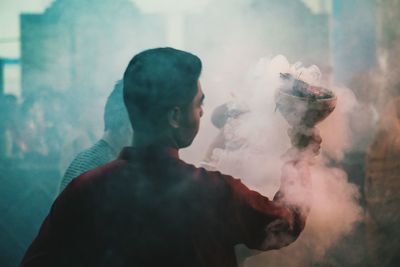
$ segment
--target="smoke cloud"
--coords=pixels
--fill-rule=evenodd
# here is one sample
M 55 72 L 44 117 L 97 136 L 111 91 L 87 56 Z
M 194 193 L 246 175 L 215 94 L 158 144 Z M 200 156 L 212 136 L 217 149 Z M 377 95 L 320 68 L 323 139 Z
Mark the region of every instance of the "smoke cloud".
M 248 186 L 271 198 L 280 186 L 281 169 L 285 158 L 281 157 L 290 147 L 290 141 L 287 135 L 288 124 L 276 109 L 274 94 L 281 83 L 279 73 L 291 73 L 307 82 L 331 89 L 338 98 L 337 105 L 333 113 L 317 126 L 323 139 L 320 156 L 316 159 L 310 170 L 313 187 L 312 207 L 305 230 L 295 243 L 281 250 L 262 253 L 246 261 L 246 266 L 307 266 L 311 263 L 326 261 L 325 255 L 340 239 L 352 232 L 356 224 L 362 219 L 363 211 L 358 203 L 360 195 L 357 186 L 349 182 L 345 172 L 331 163 L 344 160 L 345 153 L 354 147 L 349 125 L 349 116 L 359 104 L 355 95 L 346 87 L 331 87 L 328 58 L 328 25 L 323 15 L 316 15 L 310 20 L 310 11 L 299 1 L 286 1 L 220 0 L 207 2 L 203 9 L 183 15 L 183 32 L 179 32 L 183 49 L 193 52 L 202 59 L 204 67 L 201 80 L 205 97 L 205 111 L 199 133 L 191 147 L 181 151 L 181 158 L 198 165 L 207 158 L 208 163 L 224 173 L 239 177 Z M 59 21 L 60 28 L 80 24 L 86 27 L 77 27 L 75 39 L 64 50 L 60 49 L 62 40 L 56 30 L 51 33 L 56 41 L 45 52 L 43 46 L 33 45 L 32 51 L 39 47 L 45 57 L 51 59 L 45 72 L 38 74 L 31 70 L 29 74 L 34 85 L 44 90 L 36 90 L 34 94 L 49 89 L 60 92 L 61 111 L 53 112 L 54 121 L 65 123 L 61 128 L 62 141 L 60 169 L 61 175 L 77 153 L 88 147 L 100 137 L 103 131 L 102 115 L 105 101 L 115 82 L 122 77 L 123 71 L 132 56 L 144 49 L 163 46 L 174 46 L 167 37 L 166 16 L 158 14 L 146 14 L 142 19 L 139 9 L 115 5 L 111 11 L 105 1 L 88 1 L 83 9 L 80 1 L 76 1 L 68 19 Z M 243 111 L 241 116 L 229 120 L 221 132 L 211 122 L 213 109 L 227 102 L 228 109 Z M 224 138 L 223 147 L 207 150 L 214 139 L 222 134 Z M 309 65 L 305 66 L 300 63 L 290 64 L 288 59 L 292 62 L 299 59 Z M 59 9 L 61 13 L 69 7 L 64 6 Z M 278 53 L 286 56 L 272 57 Z M 74 50 L 74 45 L 78 45 L 80 49 Z M 45 137 L 50 140 L 52 134 Z M 82 10 L 78 14 L 75 9 Z M 29 95 L 23 100 L 27 102 Z
M 330 260 L 327 254 L 344 238 L 353 233 L 354 229 L 363 219 L 363 210 L 360 204 L 360 194 L 358 186 L 350 182 L 345 171 L 334 165 L 345 160 L 345 155 L 354 148 L 354 137 L 349 126 L 351 116 L 360 105 L 357 98 L 351 90 L 345 87 L 332 86 L 328 55 L 329 51 L 324 50 L 328 45 L 323 43 L 322 39 L 328 40 L 324 26 L 323 16 L 319 16 L 321 21 L 308 21 L 309 31 L 302 27 L 305 18 L 300 15 L 306 13 L 299 2 L 297 9 L 282 6 L 282 2 L 276 1 L 261 2 L 246 0 L 237 0 L 233 2 L 223 1 L 213 2 L 204 12 L 208 18 L 201 16 L 187 19 L 188 33 L 193 41 L 186 43 L 186 47 L 201 57 L 204 64 L 203 74 L 201 80 L 206 97 L 205 102 L 205 112 L 198 135 L 191 147 L 182 151 L 181 156 L 186 160 L 199 165 L 206 159 L 208 166 L 239 178 L 249 187 L 271 198 L 279 188 L 283 161 L 282 156 L 290 147 L 290 140 L 286 133 L 289 127 L 283 117 L 277 112 L 274 95 L 281 82 L 279 73 L 291 73 L 295 77 L 318 86 L 329 88 L 337 97 L 337 105 L 332 114 L 317 126 L 322 139 L 320 155 L 315 161 L 310 170 L 313 187 L 313 195 L 312 206 L 305 230 L 297 241 L 288 247 L 278 251 L 264 252 L 247 260 L 244 266 L 305 266 Z M 214 109 L 224 103 L 232 110 L 241 110 L 246 112 L 237 118 L 229 120 L 221 131 L 211 123 Z M 221 142 L 221 133 L 223 144 L 209 150 L 209 144 Z M 300 63 L 289 64 L 298 60 L 303 61 L 304 65 Z M 189 30 L 197 34 L 190 35 Z M 286 55 L 273 57 L 278 54 Z
M 250 70 L 245 78 L 244 86 L 226 99 L 228 109 L 240 109 L 244 111 L 239 117 L 229 119 L 221 130 L 224 137 L 224 145 L 214 149 L 207 165 L 223 172 L 240 178 L 249 187 L 258 191 L 272 199 L 280 185 L 281 169 L 286 159 L 283 155 L 290 147 L 290 141 L 286 133 L 289 127 L 282 115 L 275 111 L 275 94 L 282 84 L 279 73 L 290 73 L 295 77 L 301 76 L 306 81 L 314 85 L 321 85 L 321 73 L 316 65 L 305 67 L 300 63 L 290 64 L 284 56 L 278 56 L 271 59 L 263 58 Z M 352 111 L 356 102 L 354 95 L 347 88 L 331 88 L 337 97 L 337 106 L 333 113 L 323 122 L 318 125 L 323 140 L 322 144 L 321 155 L 313 161 L 309 171 L 311 175 L 312 185 L 312 206 L 305 230 L 297 241 L 287 248 L 277 251 L 262 253 L 246 262 L 247 266 L 306 266 L 312 262 L 324 261 L 324 257 L 327 251 L 343 237 L 351 232 L 355 226 L 362 218 L 363 211 L 358 202 L 360 196 L 357 186 L 349 182 L 346 173 L 342 170 L 329 164 L 333 160 L 341 160 L 344 154 L 351 146 L 348 130 L 346 130 L 348 113 Z M 209 121 L 205 121 L 203 127 L 212 127 Z M 291 198 L 297 198 L 292 193 Z M 208 146 L 210 142 L 202 144 Z

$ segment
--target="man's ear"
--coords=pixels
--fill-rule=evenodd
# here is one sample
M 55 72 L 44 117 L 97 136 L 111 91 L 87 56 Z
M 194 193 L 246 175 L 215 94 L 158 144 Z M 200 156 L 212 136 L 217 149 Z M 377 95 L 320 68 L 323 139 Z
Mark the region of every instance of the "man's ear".
M 168 111 L 167 117 L 168 115 L 168 121 L 169 125 L 173 128 L 178 128 L 180 127 L 180 123 L 182 114 L 180 107 L 176 106 L 172 108 Z

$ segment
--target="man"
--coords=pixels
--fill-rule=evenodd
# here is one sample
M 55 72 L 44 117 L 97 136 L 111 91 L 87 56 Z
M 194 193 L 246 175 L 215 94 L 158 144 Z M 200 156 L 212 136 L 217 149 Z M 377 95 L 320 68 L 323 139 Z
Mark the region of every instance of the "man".
M 134 131 L 133 147 L 124 148 L 118 159 L 84 174 L 73 180 L 55 201 L 36 238 L 26 253 L 21 266 L 216 266 L 236 266 L 234 244 L 244 243 L 250 248 L 264 250 L 280 248 L 289 244 L 297 238 L 304 227 L 309 206 L 302 207 L 284 202 L 283 198 L 293 182 L 287 175 L 283 181 L 283 190 L 278 192 L 273 201 L 254 191 L 249 190 L 239 179 L 193 166 L 180 160 L 178 150 L 191 144 L 198 131 L 204 97 L 199 80 L 202 65 L 198 57 L 186 52 L 169 48 L 158 48 L 144 51 L 133 57 L 124 74 L 124 99 Z M 305 179 L 299 183 L 308 191 L 310 185 Z M 297 167 L 293 161 L 291 172 Z
M 399 196 L 400 184 L 400 166 L 398 163 L 400 156 L 400 97 L 396 96 L 387 105 L 379 120 L 379 126 L 373 140 L 369 146 L 366 161 L 365 191 L 367 216 L 366 217 L 366 244 L 368 259 L 372 266 L 389 267 L 400 266 L 400 240 L 396 237 L 400 237 L 400 230 L 398 226 L 400 222 L 400 200 Z
M 123 103 L 123 85 L 122 81 L 118 81 L 115 85 L 113 90 L 106 102 L 104 113 L 104 132 L 102 138 L 89 148 L 79 153 L 68 167 L 62 179 L 60 186 L 60 192 L 76 177 L 85 172 L 105 164 L 115 159 L 122 148 L 130 144 L 132 140 L 132 130 L 126 109 Z

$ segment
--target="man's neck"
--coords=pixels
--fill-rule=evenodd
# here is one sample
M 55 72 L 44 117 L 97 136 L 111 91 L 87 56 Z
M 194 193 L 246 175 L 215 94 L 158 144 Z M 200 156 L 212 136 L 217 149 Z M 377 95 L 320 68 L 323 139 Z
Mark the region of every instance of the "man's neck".
M 135 131 L 134 137 L 132 143 L 134 147 L 154 146 L 167 147 L 175 148 L 179 148 L 176 142 L 172 137 L 167 134 L 150 134 L 146 132 L 141 132 Z

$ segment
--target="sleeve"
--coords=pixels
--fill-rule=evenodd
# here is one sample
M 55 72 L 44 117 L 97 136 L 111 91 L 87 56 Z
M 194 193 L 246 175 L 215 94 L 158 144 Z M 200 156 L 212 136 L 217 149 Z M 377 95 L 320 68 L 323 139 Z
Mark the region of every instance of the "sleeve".
M 227 208 L 225 215 L 228 222 L 227 224 L 231 233 L 235 233 L 235 243 L 243 243 L 251 249 L 265 250 L 278 249 L 288 245 L 296 240 L 304 228 L 309 209 L 308 196 L 310 192 L 308 184 L 292 174 L 303 175 L 294 171 L 293 168 L 298 169 L 299 166 L 288 165 L 283 167 L 280 190 L 275 195 L 274 199 L 271 200 L 257 192 L 249 189 L 240 180 L 226 175 L 222 175 L 222 179 L 227 187 L 227 193 L 226 204 Z

